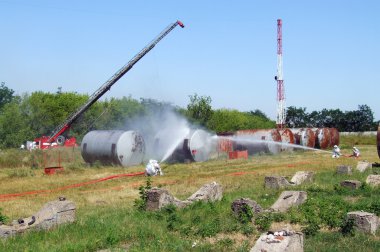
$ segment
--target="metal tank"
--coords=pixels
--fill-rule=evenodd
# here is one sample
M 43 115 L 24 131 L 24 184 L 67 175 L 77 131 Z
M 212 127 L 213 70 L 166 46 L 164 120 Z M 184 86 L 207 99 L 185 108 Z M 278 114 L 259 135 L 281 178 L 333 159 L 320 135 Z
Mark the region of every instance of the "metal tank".
M 300 145 L 305 147 L 314 148 L 315 146 L 315 135 L 312 129 L 308 128 L 294 128 L 290 130 L 293 132 L 295 141 L 295 144 Z
M 281 146 L 281 151 L 292 151 L 294 148 L 294 146 L 291 146 L 295 144 L 295 141 L 293 132 L 289 129 L 280 129 L 279 132 L 281 136 L 281 142 L 283 143 Z
M 216 135 L 213 135 L 206 131 L 201 129 L 196 129 L 194 130 L 190 130 L 189 134 L 181 141 L 173 151 L 170 156 L 164 161 L 171 162 L 199 162 L 206 161 L 212 158 L 217 155 L 217 139 Z
M 262 153 L 267 153 L 278 154 L 281 150 L 281 135 L 277 129 L 262 129 L 258 130 L 242 130 L 236 131 L 235 136 L 236 150 L 247 150 L 249 155 L 252 155 Z
M 120 165 L 124 167 L 137 165 L 142 163 L 145 151 L 145 144 L 142 136 L 138 132 L 134 131 L 108 130 L 97 130 L 88 132 L 84 137 L 81 144 L 81 153 L 83 158 L 86 162 L 91 164 L 97 161 L 105 165 Z
M 315 147 L 321 149 L 326 149 L 330 147 L 331 143 L 331 138 L 329 128 L 315 128 L 313 130 L 315 134 Z
M 333 147 L 335 145 L 339 145 L 340 141 L 340 137 L 339 132 L 336 128 L 329 128 L 330 138 L 331 138 L 330 143 L 330 147 Z

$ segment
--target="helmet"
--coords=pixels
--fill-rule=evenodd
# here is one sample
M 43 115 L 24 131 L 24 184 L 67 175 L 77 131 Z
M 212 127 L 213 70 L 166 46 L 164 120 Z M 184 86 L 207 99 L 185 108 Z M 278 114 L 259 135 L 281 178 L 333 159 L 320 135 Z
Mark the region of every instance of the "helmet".
M 339 146 L 335 145 L 334 144 L 334 148 L 337 148 Z

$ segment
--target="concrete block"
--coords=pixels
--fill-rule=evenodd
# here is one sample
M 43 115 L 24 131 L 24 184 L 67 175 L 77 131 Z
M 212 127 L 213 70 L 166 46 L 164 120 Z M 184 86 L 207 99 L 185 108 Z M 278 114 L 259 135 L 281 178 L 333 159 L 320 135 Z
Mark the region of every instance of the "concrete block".
M 265 179 L 265 188 L 274 189 L 279 189 L 287 187 L 292 186 L 286 179 L 286 178 L 280 176 L 274 175 L 270 176 L 266 176 Z
M 354 225 L 356 229 L 362 232 L 371 234 L 375 234 L 379 226 L 379 220 L 377 216 L 375 214 L 366 212 L 358 211 L 354 211 L 356 212 L 351 212 L 347 213 L 347 218 L 349 219 L 353 219 L 354 221 Z
M 304 238 L 302 232 L 286 231 L 279 231 L 277 232 L 270 232 L 262 234 L 256 242 L 254 246 L 250 251 L 251 252 L 304 252 Z
M 367 170 L 367 169 L 371 169 L 372 167 L 372 163 L 370 163 L 366 161 L 359 161 L 357 164 L 356 169 L 361 172 L 363 172 Z
M 179 208 L 185 207 L 191 204 L 196 201 L 209 201 L 213 202 L 216 201 L 221 200 L 223 192 L 221 185 L 215 182 L 211 182 L 213 183 L 203 185 L 201 188 L 187 199 L 183 201 L 179 200 L 169 193 L 166 189 L 158 188 L 153 188 L 147 191 L 147 195 L 146 210 L 151 211 L 158 210 L 170 204 L 173 204 Z
M 245 210 L 246 207 L 251 210 L 254 215 L 263 211 L 263 208 L 256 202 L 250 199 L 246 198 L 241 198 L 232 202 L 231 207 L 232 211 L 234 212 L 235 216 L 239 217 Z
M 352 189 L 359 189 L 362 184 L 363 183 L 357 180 L 346 180 L 344 182 L 343 180 L 340 184 L 342 187 L 346 187 Z
M 59 200 L 46 203 L 38 212 L 31 216 L 26 218 L 21 218 L 17 221 L 13 221 L 13 225 L 9 226 L 5 225 L 0 225 L 0 237 L 5 238 L 16 234 L 17 233 L 22 233 L 29 230 L 48 230 L 58 225 L 66 223 L 71 223 L 75 221 L 75 213 L 76 209 L 75 204 L 71 201 L 66 200 L 63 196 Z
M 345 174 L 352 175 L 352 170 L 351 166 L 343 165 L 339 165 L 338 167 L 337 165 L 336 173 L 339 174 Z
M 302 204 L 306 201 L 307 197 L 307 192 L 303 191 L 285 191 L 283 192 L 282 192 L 277 201 L 271 206 L 270 210 L 281 212 L 285 212 L 289 209 L 294 206 L 297 206 Z
M 380 175 L 369 175 L 366 180 L 366 183 L 370 185 L 371 186 L 375 187 L 380 185 Z
M 314 176 L 314 172 L 310 171 L 298 171 L 292 178 L 290 182 L 295 185 L 299 185 L 303 183 L 311 183 L 313 180 Z

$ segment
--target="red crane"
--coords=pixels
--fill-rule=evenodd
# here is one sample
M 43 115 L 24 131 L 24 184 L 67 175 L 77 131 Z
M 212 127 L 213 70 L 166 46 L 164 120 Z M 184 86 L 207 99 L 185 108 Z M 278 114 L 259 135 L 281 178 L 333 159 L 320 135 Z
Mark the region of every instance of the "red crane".
M 35 139 L 32 145 L 32 148 L 44 149 L 55 146 L 77 146 L 75 137 L 73 137 L 66 139 L 63 135 L 80 116 L 87 110 L 102 96 L 126 73 L 143 57 L 161 40 L 178 25 L 182 28 L 184 28 L 183 22 L 179 21 L 174 22 L 176 23 L 171 24 L 166 28 L 151 42 L 146 46 L 137 54 L 124 66 L 118 71 L 107 81 L 97 90 L 89 97 L 88 101 L 79 108 L 74 112 L 61 124 L 55 128 L 49 136 L 44 136 Z

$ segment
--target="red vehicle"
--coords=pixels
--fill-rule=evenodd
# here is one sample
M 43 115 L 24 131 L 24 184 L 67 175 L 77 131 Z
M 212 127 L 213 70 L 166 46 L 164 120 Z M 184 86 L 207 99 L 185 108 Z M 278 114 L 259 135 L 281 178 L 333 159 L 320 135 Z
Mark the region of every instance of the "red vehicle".
M 150 43 L 146 46 L 137 54 L 124 66 L 118 71 L 96 91 L 89 97 L 88 101 L 84 104 L 76 111 L 69 116 L 67 120 L 60 125 L 55 128 L 49 136 L 44 136 L 37 138 L 32 142 L 27 142 L 27 149 L 44 149 L 52 147 L 64 146 L 68 147 L 77 146 L 75 137 L 67 138 L 63 135 L 79 117 L 93 104 L 103 95 L 126 73 L 143 57 L 162 39 L 178 25 L 183 28 L 185 27 L 181 21 L 177 21 L 166 28 Z

